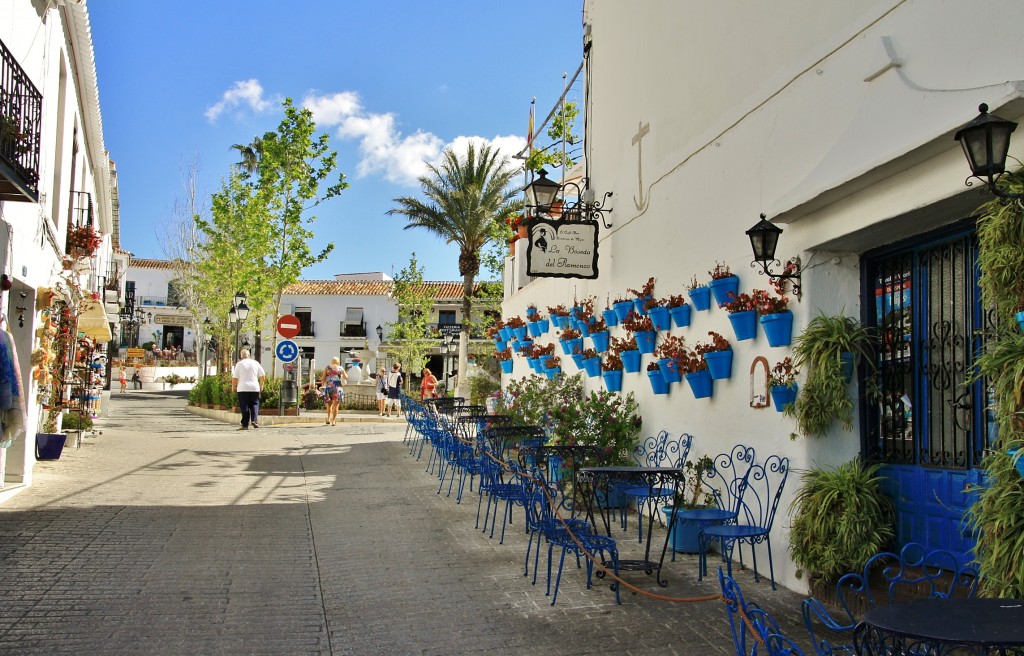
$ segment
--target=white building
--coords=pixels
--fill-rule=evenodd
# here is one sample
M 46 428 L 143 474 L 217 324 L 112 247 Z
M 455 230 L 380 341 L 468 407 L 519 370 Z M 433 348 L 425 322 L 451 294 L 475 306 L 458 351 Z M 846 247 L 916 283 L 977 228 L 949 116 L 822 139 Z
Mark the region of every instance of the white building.
M 584 12 L 586 95 L 585 169 L 596 198 L 613 191 L 597 248 L 600 276 L 590 281 L 525 277 L 522 257 L 508 262 L 504 316 L 524 315 L 528 302 L 543 308 L 594 295 L 602 304 L 655 276 L 657 297 L 683 293 L 693 275 L 703 282 L 718 261 L 740 276 L 740 291 L 769 288 L 767 280 L 751 267 L 752 253 L 746 232 L 762 213 L 785 230 L 777 247 L 781 261 L 799 255 L 803 266 L 803 295 L 792 307 L 796 334 L 819 312 L 850 315 L 873 327 L 882 321 L 875 301 L 899 301 L 913 318 L 898 327 L 911 349 L 900 362 L 885 362 L 881 403 L 862 401 L 851 432 L 835 423 L 825 437 L 790 439 L 795 424 L 772 408 L 751 408 L 749 370 L 759 355 L 773 364 L 791 353 L 787 347 L 769 347 L 765 340 L 735 341 L 726 313 L 717 307 L 694 314 L 690 328 L 672 331 L 694 342 L 715 330 L 732 340 L 736 360 L 732 379 L 715 381 L 714 397 L 698 401 L 680 384 L 666 396 L 654 396 L 646 376 L 627 374 L 623 391 L 639 395 L 646 433 L 663 429 L 694 434 L 694 454 L 716 454 L 739 442 L 756 447 L 759 462 L 772 453 L 789 456 L 792 470 L 771 537 L 777 581 L 794 589 L 804 587 L 788 557 L 788 507 L 800 482 L 796 470 L 843 463 L 862 453 L 884 460 L 889 492 L 897 499 L 899 542 L 919 541 L 967 554 L 971 544 L 962 526 L 966 483 L 979 481 L 979 457 L 988 443 L 984 389 L 970 381 L 973 337 L 982 316 L 977 299 L 973 211 L 987 199 L 963 185 L 970 172 L 954 133 L 985 102 L 998 116 L 1018 122 L 1024 114 L 1024 43 L 1020 38 L 1024 4 L 1014 0 L 965 3 L 910 0 L 758 3 L 588 2 Z M 530 375 L 526 362 L 515 357 L 514 377 Z M 1018 136 L 1011 153 L 1024 159 L 1024 140 Z M 758 563 L 768 563 L 761 544 Z
M 105 149 L 89 20 L 84 2 L 58 1 L 46 3 L 19 0 L 0 4 L 0 269 L 11 285 L 0 297 L 19 362 L 25 405 L 25 434 L 0 452 L 0 500 L 30 485 L 35 458 L 34 437 L 43 420 L 40 387 L 33 375 L 32 355 L 41 345 L 37 331 L 44 323 L 49 290 L 56 290 L 56 297 L 78 308 L 77 328 L 82 336 L 101 342 L 110 335 L 110 310 L 118 305 L 117 282 L 126 257 L 116 254 L 118 227 L 115 171 Z M 92 256 L 77 257 L 67 244 L 70 229 L 89 225 L 101 240 Z M 82 303 L 91 296 L 101 302 Z

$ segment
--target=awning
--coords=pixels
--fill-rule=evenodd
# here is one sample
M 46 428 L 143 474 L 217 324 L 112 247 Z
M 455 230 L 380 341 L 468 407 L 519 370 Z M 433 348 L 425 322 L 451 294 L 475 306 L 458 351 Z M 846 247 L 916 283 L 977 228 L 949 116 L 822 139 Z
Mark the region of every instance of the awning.
M 348 307 L 346 310 L 345 324 L 356 324 L 361 325 L 363 320 L 363 308 L 356 308 Z
M 93 339 L 98 342 L 108 342 L 112 339 L 112 335 L 109 324 L 106 312 L 102 304 L 98 301 L 86 301 L 79 316 L 78 325 L 78 330 L 86 336 Z

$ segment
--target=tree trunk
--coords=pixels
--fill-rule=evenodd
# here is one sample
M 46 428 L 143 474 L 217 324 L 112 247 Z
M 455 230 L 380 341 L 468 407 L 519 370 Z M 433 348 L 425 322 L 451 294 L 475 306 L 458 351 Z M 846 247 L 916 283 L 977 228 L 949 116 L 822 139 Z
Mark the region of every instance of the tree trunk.
M 467 370 L 468 372 L 468 349 L 469 343 L 473 286 L 475 275 L 471 273 L 464 275 L 464 285 L 462 327 L 459 343 L 459 359 L 457 396 L 468 399 L 469 395 Z

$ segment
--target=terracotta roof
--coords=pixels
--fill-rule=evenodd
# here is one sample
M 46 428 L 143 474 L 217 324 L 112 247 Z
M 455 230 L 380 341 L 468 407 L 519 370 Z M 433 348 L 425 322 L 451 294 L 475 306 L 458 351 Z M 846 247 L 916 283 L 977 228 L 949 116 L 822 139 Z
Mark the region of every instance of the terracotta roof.
M 133 257 L 130 262 L 130 268 L 151 269 L 157 269 L 170 270 L 174 268 L 172 261 L 160 259 L 136 258 Z
M 393 287 L 393 281 L 328 281 L 303 281 L 287 286 L 283 293 L 289 295 L 325 295 L 329 296 L 348 295 L 390 295 Z M 430 281 L 423 284 L 433 290 L 434 298 L 438 300 L 462 300 L 463 286 L 462 282 L 440 281 Z

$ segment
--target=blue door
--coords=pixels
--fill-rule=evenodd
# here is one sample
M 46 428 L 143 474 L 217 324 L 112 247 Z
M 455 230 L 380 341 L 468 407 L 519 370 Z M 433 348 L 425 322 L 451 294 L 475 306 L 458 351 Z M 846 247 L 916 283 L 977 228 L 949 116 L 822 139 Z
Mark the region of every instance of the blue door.
M 976 262 L 976 237 L 972 221 L 968 224 L 864 255 L 864 321 L 877 330 L 878 398 L 863 402 L 864 451 L 870 459 L 882 462 L 887 491 L 895 501 L 897 512 L 897 539 L 900 546 L 912 541 L 962 554 L 964 561 L 972 560 L 973 542 L 964 515 L 972 500 L 971 488 L 980 485 L 980 460 L 990 440 L 985 389 L 982 381 L 973 381 L 974 361 L 981 348 L 990 314 L 981 311 Z

